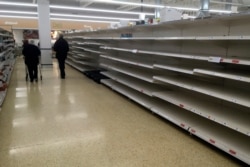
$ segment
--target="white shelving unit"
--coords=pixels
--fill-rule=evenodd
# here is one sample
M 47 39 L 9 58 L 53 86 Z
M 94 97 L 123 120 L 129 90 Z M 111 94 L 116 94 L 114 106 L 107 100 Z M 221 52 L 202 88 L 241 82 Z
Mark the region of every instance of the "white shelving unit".
M 9 83 L 12 71 L 14 67 L 15 60 L 14 49 L 14 42 L 13 35 L 9 32 L 0 28 L 0 107 L 3 103 L 7 92 L 7 87 Z
M 107 70 L 101 73 L 111 79 L 100 81 L 115 91 L 125 96 L 164 118 L 214 146 L 224 151 L 230 155 L 250 165 L 250 72 L 250 15 L 246 14 L 237 14 L 229 16 L 204 19 L 174 21 L 157 25 L 147 25 L 123 28 L 112 30 L 103 30 L 92 32 L 86 32 L 70 34 L 68 35 L 72 40 L 77 41 L 83 44 L 96 44 L 99 48 L 98 52 L 100 57 L 99 66 Z M 132 34 L 132 37 L 127 38 L 121 37 L 127 33 Z M 81 48 L 74 48 L 74 51 L 85 50 Z
M 250 108 L 250 96 L 249 92 L 245 92 L 241 90 L 224 87 L 213 84 L 198 81 L 187 78 L 183 78 L 177 77 L 154 76 L 153 78 L 157 81 L 160 81 L 165 83 L 170 84 L 186 89 L 193 91 L 210 96 L 224 100 Z
M 99 47 L 102 45 L 100 43 L 92 42 L 82 42 L 82 39 L 80 38 L 76 38 L 66 37 L 69 42 L 70 46 L 70 51 L 68 55 L 68 59 L 66 61 L 67 64 L 82 72 L 90 71 L 95 70 L 99 70 L 99 55 L 102 53 L 99 51 Z
M 193 72 L 197 73 L 202 74 L 218 77 L 229 79 L 245 82 L 250 82 L 250 74 L 247 72 L 245 72 L 245 73 L 241 71 L 237 72 L 233 71 L 217 71 L 213 70 L 199 69 L 194 69 Z
M 224 106 L 220 103 L 216 102 L 203 98 L 199 96 L 192 95 L 192 97 L 190 97 L 190 92 L 176 91 L 167 91 L 163 92 L 154 92 L 153 95 L 154 96 L 173 104 L 179 107 L 187 110 L 203 117 L 218 123 L 232 129 L 240 132 L 248 136 L 250 136 L 250 128 L 249 130 L 250 122 L 249 120 L 250 114 L 249 112 L 241 112 L 241 114 L 237 113 L 235 108 Z
M 152 73 L 145 73 L 145 71 L 141 69 L 138 69 L 125 66 L 119 65 L 120 66 L 116 65 L 105 64 L 101 63 L 100 65 L 105 68 L 109 70 L 119 72 L 123 74 L 125 74 L 132 77 L 143 80 L 148 82 L 153 83 L 153 78 L 152 78 L 154 74 Z
M 101 73 L 107 76 L 113 80 L 117 82 L 140 92 L 149 96 L 152 96 L 153 94 L 153 92 L 157 92 L 163 89 L 164 88 L 158 85 L 153 85 L 150 83 L 145 82 L 139 79 L 135 79 L 131 77 L 130 76 L 115 72 L 103 72 Z

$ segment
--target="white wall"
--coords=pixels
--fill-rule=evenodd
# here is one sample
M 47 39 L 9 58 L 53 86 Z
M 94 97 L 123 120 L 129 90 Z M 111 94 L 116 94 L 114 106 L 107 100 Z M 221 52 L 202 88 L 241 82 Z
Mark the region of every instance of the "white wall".
M 23 41 L 23 29 L 13 29 L 13 33 L 15 41 L 17 45 L 18 46 L 22 46 L 23 44 L 22 39 Z M 34 42 L 34 44 L 38 46 L 39 39 L 31 39 L 28 41 L 33 40 Z
M 18 46 L 22 46 L 23 42 L 22 44 L 23 36 L 23 30 L 21 29 L 14 29 L 13 32 L 14 37 L 15 41 Z

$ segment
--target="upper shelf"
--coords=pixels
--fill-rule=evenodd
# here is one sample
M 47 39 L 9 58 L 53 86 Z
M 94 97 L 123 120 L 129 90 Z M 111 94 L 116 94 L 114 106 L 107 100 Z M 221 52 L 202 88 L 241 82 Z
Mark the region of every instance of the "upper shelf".
M 72 41 L 73 44 L 82 45 L 90 45 L 99 46 L 103 45 L 103 44 L 95 42 L 84 42 Z
M 87 40 L 129 40 L 127 41 L 136 40 L 154 40 L 159 41 L 176 40 L 249 40 L 250 38 L 250 36 L 245 35 L 242 35 L 238 36 L 189 36 L 171 37 L 82 37 L 76 37 L 74 38 L 79 38 Z M 81 44 L 85 44 L 90 43 L 91 45 L 91 42 L 82 43 Z M 95 44 L 102 45 L 101 43 L 97 43 Z M 79 42 L 76 43 L 78 43 L 80 44 Z
M 192 75 L 194 73 L 192 68 L 190 68 L 179 66 L 166 65 L 154 64 L 153 67 L 155 68 L 169 70 L 171 71 L 183 73 Z
M 111 57 L 113 56 L 100 55 L 100 57 L 114 61 L 123 63 L 128 64 L 129 64 L 137 66 L 146 68 L 153 69 L 153 66 L 150 64 L 142 63 L 138 61 L 135 61 L 123 58 Z
M 83 47 L 74 46 L 71 48 L 79 49 L 89 52 L 97 54 L 102 54 L 100 53 L 102 52 L 91 49 Z
M 161 56 L 172 57 L 179 58 L 192 59 L 203 60 L 207 61 L 208 59 L 208 57 L 192 55 L 183 54 L 173 53 L 162 52 L 150 51 L 134 49 L 129 49 L 113 47 L 108 47 L 104 46 L 106 47 L 99 47 L 106 50 L 113 50 L 117 51 L 130 52 L 136 54 L 136 53 L 145 54 L 157 55 Z
M 195 68 L 194 66 L 194 68 L 182 66 L 165 65 L 155 64 L 152 66 L 155 68 L 168 70 L 181 73 L 193 75 L 196 74 L 202 74 L 207 75 L 224 78 L 226 79 L 230 79 L 239 81 L 244 82 L 250 82 L 250 76 L 248 73 L 250 72 L 246 71 L 245 73 L 241 72 L 237 72 L 232 70 L 215 70 Z
M 194 91 L 211 96 L 224 100 L 237 104 L 247 107 L 250 107 L 250 102 L 249 104 L 250 99 L 250 95 L 248 92 L 240 91 L 242 90 L 233 89 L 225 87 L 215 85 L 203 82 L 193 80 L 185 78 L 165 76 L 154 76 L 153 78 L 157 81 L 159 81 L 177 86 L 190 90 Z
M 145 70 L 137 69 L 133 69 L 128 67 L 124 67 L 119 65 L 111 65 L 103 63 L 100 64 L 100 65 L 108 69 L 122 73 L 139 79 L 152 83 L 153 81 L 153 73 L 147 72 Z
M 250 38 L 250 36 L 183 36 L 181 37 L 133 37 L 127 38 L 123 37 L 117 38 L 111 38 L 114 40 L 153 40 L 157 41 L 157 40 L 161 41 L 174 40 L 249 40 Z
M 151 51 L 135 49 L 120 48 L 114 47 L 102 46 L 101 49 L 118 51 L 134 53 L 135 54 L 145 54 L 162 56 L 175 58 L 179 58 L 195 60 L 206 61 L 214 63 L 226 63 L 233 64 L 246 65 L 250 65 L 250 59 L 242 58 L 228 58 L 209 56 L 195 55 L 178 53 L 160 52 L 155 51 Z
M 232 71 L 219 71 L 203 69 L 194 69 L 195 74 L 196 73 L 208 75 L 213 76 L 224 78 L 235 80 L 241 81 L 243 82 L 247 82 L 249 83 L 250 81 L 250 77 L 249 72 L 250 71 L 246 72 L 246 74 L 238 72 L 239 73 Z

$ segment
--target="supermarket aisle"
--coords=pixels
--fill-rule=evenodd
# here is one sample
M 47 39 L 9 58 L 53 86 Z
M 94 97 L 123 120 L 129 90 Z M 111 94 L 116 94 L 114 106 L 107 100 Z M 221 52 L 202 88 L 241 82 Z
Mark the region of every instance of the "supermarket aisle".
M 146 111 L 141 107 L 137 105 L 102 85 L 95 83 L 69 67 L 66 67 L 66 80 L 59 79 L 58 75 L 57 64 L 55 63 L 53 68 L 43 68 L 43 82 L 31 83 L 25 81 L 24 68 L 23 62 L 20 58 L 17 62 L 8 91 L 8 94 L 0 114 L 0 167 L 46 167 L 148 167 L 198 167 L 209 166 L 218 167 L 223 166 L 227 167 L 240 166 L 237 162 L 229 157 L 224 155 L 203 143 L 196 140 L 188 134 L 159 118 Z

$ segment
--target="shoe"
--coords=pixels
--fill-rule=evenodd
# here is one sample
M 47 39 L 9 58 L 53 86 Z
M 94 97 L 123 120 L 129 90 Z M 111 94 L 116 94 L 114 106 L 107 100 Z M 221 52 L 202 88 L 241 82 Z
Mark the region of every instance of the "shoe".
M 31 83 L 33 83 L 33 80 L 30 80 Z
M 35 82 L 38 82 L 38 79 L 36 77 Z

